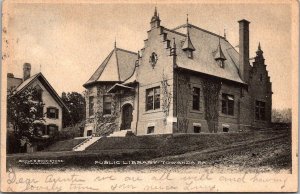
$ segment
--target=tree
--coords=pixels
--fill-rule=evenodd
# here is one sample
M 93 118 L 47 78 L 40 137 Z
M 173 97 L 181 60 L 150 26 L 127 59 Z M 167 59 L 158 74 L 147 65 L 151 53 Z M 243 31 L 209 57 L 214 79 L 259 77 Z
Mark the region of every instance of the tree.
M 63 92 L 62 95 L 62 99 L 63 101 L 69 109 L 70 111 L 68 112 L 67 110 L 63 110 L 63 127 L 73 126 L 81 122 L 85 119 L 85 114 L 86 110 L 85 100 L 84 96 L 79 93 L 75 92 L 69 92 L 67 93 Z
M 273 109 L 272 112 L 272 122 L 279 123 L 291 123 L 292 121 L 292 112 L 291 108 L 286 108 L 284 109 Z
M 37 88 L 31 87 L 27 87 L 24 91 L 17 93 L 14 88 L 8 90 L 7 103 L 7 120 L 13 127 L 13 133 L 14 137 L 18 142 L 22 146 L 27 145 L 31 145 L 35 143 L 36 138 L 40 136 L 34 129 L 34 125 L 38 122 L 44 122 L 44 118 L 43 111 L 44 104 L 40 96 L 41 92 Z

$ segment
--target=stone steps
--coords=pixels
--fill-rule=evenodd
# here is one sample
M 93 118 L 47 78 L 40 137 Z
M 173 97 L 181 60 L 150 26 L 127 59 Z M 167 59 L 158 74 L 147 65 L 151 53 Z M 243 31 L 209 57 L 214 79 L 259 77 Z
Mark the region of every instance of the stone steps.
M 95 137 L 93 136 L 89 138 L 73 148 L 73 151 L 83 151 L 88 147 L 96 142 L 100 139 L 102 138 L 100 137 Z

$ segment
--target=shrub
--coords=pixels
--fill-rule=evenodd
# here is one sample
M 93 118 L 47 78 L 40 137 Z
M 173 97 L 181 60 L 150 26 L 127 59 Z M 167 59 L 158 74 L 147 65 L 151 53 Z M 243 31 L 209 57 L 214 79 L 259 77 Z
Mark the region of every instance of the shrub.
M 76 137 L 82 137 L 83 135 L 83 130 L 85 122 L 81 122 L 81 123 L 76 124 L 73 126 L 71 126 L 64 128 L 60 131 L 59 130 L 58 138 L 59 136 L 59 140 L 63 140 L 72 139 Z

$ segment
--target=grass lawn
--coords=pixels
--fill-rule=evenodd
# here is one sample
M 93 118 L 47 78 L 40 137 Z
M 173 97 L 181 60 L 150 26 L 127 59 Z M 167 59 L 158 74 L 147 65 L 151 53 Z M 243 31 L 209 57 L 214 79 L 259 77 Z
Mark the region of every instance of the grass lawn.
M 8 155 L 8 163 L 19 167 L 32 168 L 57 168 L 63 170 L 71 168 L 69 167 L 80 168 L 89 168 L 103 169 L 109 167 L 106 165 L 95 165 L 95 161 L 127 161 L 164 160 L 168 161 L 185 160 L 202 161 L 201 166 L 223 166 L 232 167 L 232 165 L 252 167 L 268 166 L 273 169 L 291 168 L 291 145 L 290 130 L 284 129 L 279 130 L 253 131 L 236 133 L 198 134 L 183 134 L 129 137 L 109 137 L 101 139 L 86 150 L 81 152 L 65 151 L 59 145 L 63 146 L 63 144 L 57 144 L 57 149 L 51 148 L 52 152 L 39 152 L 31 154 L 22 154 Z M 55 165 L 25 165 L 18 162 L 21 159 L 57 159 L 64 160 L 63 164 Z M 124 166 L 124 168 L 166 168 L 167 166 L 154 165 L 150 166 L 144 165 L 136 166 Z M 116 166 L 110 165 L 111 168 Z
M 85 140 L 87 139 L 71 139 L 69 140 L 59 141 L 50 146 L 43 151 L 47 151 L 51 152 L 55 151 L 72 151 L 72 150 L 75 146 L 79 144 Z

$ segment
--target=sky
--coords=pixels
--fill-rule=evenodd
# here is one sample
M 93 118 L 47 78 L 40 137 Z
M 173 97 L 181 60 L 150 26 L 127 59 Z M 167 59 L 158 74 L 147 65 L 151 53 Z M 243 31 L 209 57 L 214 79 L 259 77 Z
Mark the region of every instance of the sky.
M 186 14 L 189 14 L 189 23 L 217 34 L 223 35 L 225 28 L 228 41 L 234 46 L 238 46 L 238 20 L 246 19 L 250 22 L 250 58 L 255 56 L 255 52 L 260 41 L 273 87 L 273 108 L 290 108 L 292 104 L 291 91 L 292 87 L 291 30 L 291 7 L 287 4 L 183 4 L 165 4 L 161 3 L 145 4 L 90 4 L 86 3 L 76 4 L 58 4 L 50 3 L 46 4 L 36 3 L 31 4 L 17 3 L 12 3 L 10 9 L 7 29 L 8 45 L 9 49 L 8 72 L 14 73 L 15 77 L 22 77 L 22 68 L 24 63 L 31 63 L 32 67 L 31 75 L 42 72 L 60 96 L 63 91 L 68 92 L 76 91 L 80 93 L 84 91 L 83 85 L 90 77 L 113 48 L 115 39 L 118 47 L 136 52 L 142 48 L 150 27 L 149 23 L 154 11 L 154 7 L 157 6 L 161 21 L 161 25 L 169 28 L 173 28 L 186 22 Z

